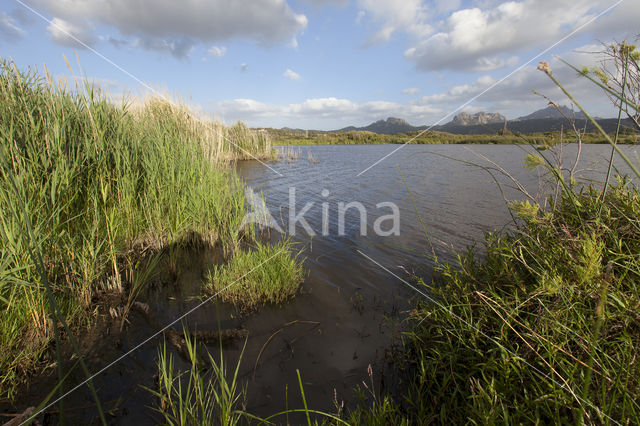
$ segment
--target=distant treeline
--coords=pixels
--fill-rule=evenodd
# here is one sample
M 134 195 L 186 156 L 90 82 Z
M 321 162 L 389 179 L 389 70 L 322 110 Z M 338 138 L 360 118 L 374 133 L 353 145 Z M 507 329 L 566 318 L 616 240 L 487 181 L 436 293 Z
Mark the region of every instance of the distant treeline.
M 402 144 L 410 140 L 415 144 L 548 144 L 577 142 L 577 137 L 574 131 L 561 131 L 525 133 L 506 131 L 500 131 L 494 134 L 457 134 L 435 131 L 428 131 L 422 134 L 418 131 L 405 133 L 398 133 L 394 135 L 380 134 L 367 131 L 339 131 L 331 132 L 282 129 L 273 129 L 269 128 L 261 130 L 267 132 L 272 143 L 276 145 L 332 144 Z M 619 143 L 627 144 L 640 143 L 640 135 L 629 128 L 624 127 L 619 138 Z M 605 139 L 599 134 L 591 132 L 582 134 L 582 142 L 590 144 L 606 143 Z

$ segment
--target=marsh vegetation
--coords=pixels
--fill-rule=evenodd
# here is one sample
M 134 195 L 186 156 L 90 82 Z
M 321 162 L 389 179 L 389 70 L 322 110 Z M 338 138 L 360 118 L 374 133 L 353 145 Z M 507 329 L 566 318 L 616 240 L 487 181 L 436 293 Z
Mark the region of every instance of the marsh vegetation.
M 130 279 L 136 275 L 143 259 L 170 246 L 208 245 L 218 247 L 229 260 L 238 255 L 247 262 L 261 250 L 244 252 L 240 248 L 239 226 L 245 213 L 244 186 L 228 164 L 238 159 L 272 157 L 273 151 L 266 135 L 252 131 L 240 123 L 232 127 L 201 119 L 184 107 L 160 98 L 150 98 L 134 105 L 125 100 L 120 106 L 112 103 L 100 89 L 87 84 L 70 87 L 65 81 L 54 82 L 51 76 L 19 71 L 13 63 L 1 62 L 0 67 L 0 211 L 0 302 L 4 313 L 0 328 L 0 392 L 3 397 L 15 395 L 16 385 L 51 362 L 47 348 L 63 318 L 77 331 L 90 326 L 98 312 L 100 298 L 113 292 L 129 294 L 146 282 Z M 288 259 L 288 248 L 284 242 L 279 247 L 283 252 L 278 259 L 299 275 L 298 264 Z M 48 300 L 42 274 L 46 276 L 54 300 Z

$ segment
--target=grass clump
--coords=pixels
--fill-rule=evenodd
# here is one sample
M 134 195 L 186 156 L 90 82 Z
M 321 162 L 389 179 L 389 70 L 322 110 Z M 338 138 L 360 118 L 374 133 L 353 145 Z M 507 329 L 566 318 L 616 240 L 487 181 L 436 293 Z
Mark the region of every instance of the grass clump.
M 136 107 L 126 101 L 119 105 L 112 103 L 100 89 L 87 84 L 69 88 L 65 81 L 57 82 L 31 71 L 21 72 L 12 63 L 0 62 L 0 248 L 0 308 L 4 315 L 0 327 L 0 396 L 12 396 L 18 383 L 40 364 L 42 355 L 54 334 L 50 308 L 35 264 L 29 253 L 30 247 L 42 254 L 43 267 L 61 312 L 75 325 L 90 323 L 96 295 L 104 291 L 125 291 L 133 284 L 126 281 L 125 265 L 135 265 L 141 253 L 148 248 L 158 251 L 170 243 L 188 244 L 205 242 L 219 244 L 230 254 L 238 248 L 237 230 L 245 213 L 243 184 L 227 165 L 230 160 L 252 156 L 267 157 L 271 155 L 270 143 L 264 135 L 251 132 L 241 124 L 229 128 L 200 119 L 183 107 L 155 97 Z M 25 231 L 32 228 L 32 237 Z
M 547 211 L 529 203 L 514 203 L 510 206 L 519 219 L 519 225 L 507 233 L 491 233 L 486 236 L 487 254 L 481 259 L 471 250 L 458 256 L 458 264 L 438 264 L 431 284 L 418 279 L 418 284 L 426 297 L 420 296 L 409 316 L 410 328 L 400 353 L 396 354 L 396 392 L 382 396 L 373 392 L 373 379 L 369 398 L 340 416 L 352 424 L 468 424 L 636 424 L 640 422 L 640 248 L 640 195 L 637 188 L 620 178 L 603 198 L 592 186 L 570 196 L 564 191 L 558 197 L 555 210 Z
M 247 387 L 240 384 L 239 370 L 246 344 L 243 348 L 232 374 L 228 374 L 220 345 L 220 358 L 217 362 L 206 347 L 203 354 L 199 353 L 197 343 L 185 329 L 184 335 L 187 360 L 189 367 L 185 370 L 179 370 L 175 365 L 173 355 L 168 352 L 166 344 L 159 350 L 157 366 L 158 376 L 156 389 L 145 388 L 158 400 L 154 410 L 162 415 L 165 425 L 220 425 L 229 426 L 240 424 L 267 424 L 290 424 L 289 416 L 297 415 L 295 422 L 302 424 L 303 413 L 309 426 L 320 424 L 317 419 L 324 418 L 324 424 L 330 421 L 335 424 L 350 425 L 336 415 L 308 408 L 300 371 L 297 370 L 298 383 L 304 408 L 289 409 L 261 418 L 248 412 L 246 408 L 247 398 Z M 312 424 L 311 415 L 316 417 Z
M 240 408 L 246 404 L 246 389 L 240 386 L 238 376 L 242 355 L 238 361 L 230 377 L 221 352 L 218 362 L 207 350 L 204 362 L 199 355 L 197 342 L 189 337 L 189 333 L 185 332 L 185 346 L 189 359 L 190 369 L 180 372 L 175 368 L 173 355 L 167 352 L 166 342 L 159 353 L 158 360 L 158 389 L 148 389 L 157 399 L 158 403 L 155 409 L 162 415 L 165 425 L 220 425 L 229 426 L 238 424 L 242 417 L 252 417 Z
M 268 303 L 280 304 L 294 296 L 297 292 L 303 279 L 303 273 L 302 264 L 297 255 L 291 255 L 291 249 L 292 243 L 288 240 L 282 240 L 274 245 L 258 243 L 247 251 L 239 252 L 224 265 L 216 266 L 209 274 L 206 280 L 205 287 L 208 293 L 213 294 L 220 292 L 219 296 L 223 301 L 233 303 L 243 309 L 250 310 L 255 308 L 261 304 Z
M 488 234 L 486 259 L 478 260 L 472 252 L 459 256 L 459 267 L 441 265 L 434 286 L 422 282 L 436 302 L 421 300 L 411 315 L 414 325 L 410 338 L 408 362 L 415 368 L 405 399 L 408 416 L 429 422 L 546 423 L 577 423 L 639 422 L 640 418 L 640 363 L 637 356 L 640 346 L 640 219 L 640 198 L 637 189 L 622 180 L 608 192 L 604 201 L 592 187 L 582 191 L 572 200 L 563 192 L 554 212 L 546 212 L 524 202 L 511 206 L 522 222 L 516 229 L 505 234 Z M 578 216 L 573 202 L 580 204 Z

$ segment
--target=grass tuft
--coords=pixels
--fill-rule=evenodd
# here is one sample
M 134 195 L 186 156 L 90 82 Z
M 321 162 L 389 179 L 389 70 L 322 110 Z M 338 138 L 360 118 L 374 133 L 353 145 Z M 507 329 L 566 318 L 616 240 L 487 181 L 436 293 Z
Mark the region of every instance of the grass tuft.
M 245 310 L 251 310 L 265 303 L 280 304 L 293 297 L 298 291 L 303 278 L 302 264 L 297 255 L 291 255 L 292 243 L 288 240 L 283 240 L 273 245 L 258 243 L 247 251 L 239 252 L 225 264 L 214 268 L 208 275 L 205 285 L 206 291 L 211 294 L 220 293 L 219 297 L 224 301 L 233 303 Z M 259 268 L 255 269 L 259 264 L 264 264 Z M 250 275 L 246 273 L 252 271 Z
M 189 333 L 185 330 L 185 345 L 189 358 L 190 368 L 186 371 L 179 372 L 174 365 L 173 355 L 168 353 L 166 343 L 159 352 L 158 361 L 158 389 L 148 389 L 158 400 L 156 411 L 163 416 L 164 424 L 173 425 L 220 425 L 229 426 L 238 424 L 242 417 L 253 417 L 243 411 L 242 407 L 246 404 L 246 389 L 240 386 L 238 373 L 242 358 L 242 353 L 230 377 L 227 371 L 227 367 L 221 353 L 219 361 L 216 361 L 208 351 L 204 362 L 198 353 L 198 346 L 196 341 L 191 339 Z
M 412 313 L 415 327 L 410 335 L 412 350 L 420 364 L 410 400 L 426 419 L 439 422 L 445 412 L 447 421 L 462 422 L 471 418 L 491 422 L 574 422 L 582 420 L 593 422 L 640 420 L 640 365 L 636 355 L 640 342 L 640 317 L 637 309 L 640 305 L 638 254 L 640 250 L 640 198 L 636 189 L 621 181 L 607 195 L 601 217 L 598 213 L 601 203 L 598 190 L 588 189 L 577 195 L 582 219 L 577 218 L 572 202 L 563 194 L 556 212 L 536 212 L 522 204 L 514 207 L 523 222 L 518 229 L 503 235 L 487 235 L 487 257 L 479 262 L 472 253 L 460 257 L 460 268 L 443 264 L 438 272 L 442 278 L 432 285 L 423 284 L 439 303 L 439 307 L 424 301 Z

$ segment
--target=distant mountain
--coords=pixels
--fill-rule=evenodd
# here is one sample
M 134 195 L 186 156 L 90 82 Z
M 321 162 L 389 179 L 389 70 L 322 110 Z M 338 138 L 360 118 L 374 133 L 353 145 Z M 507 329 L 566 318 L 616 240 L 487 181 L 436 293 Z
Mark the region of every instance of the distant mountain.
M 452 121 L 448 125 L 456 126 L 483 125 L 493 123 L 504 123 L 507 119 L 502 115 L 498 113 L 493 113 L 479 112 L 474 114 L 470 114 L 465 112 L 461 112 L 454 117 Z
M 533 133 L 559 131 L 571 131 L 571 126 L 566 118 L 543 118 L 545 119 L 513 120 L 507 122 L 507 129 L 513 133 L 529 134 Z M 446 132 L 454 134 L 495 134 L 504 131 L 504 123 L 490 123 L 482 125 L 469 125 L 465 126 L 448 124 L 441 126 L 435 126 L 430 130 L 437 131 Z M 598 124 L 608 133 L 615 132 L 617 124 L 617 119 L 611 118 L 609 119 L 597 119 Z M 589 122 L 583 119 L 575 119 L 575 125 L 577 129 L 584 129 L 586 125 L 587 132 L 597 132 L 596 128 Z M 634 128 L 633 123 L 628 119 L 622 119 L 622 127 Z
M 391 134 L 404 133 L 412 131 L 424 129 L 426 126 L 417 127 L 410 124 L 403 119 L 390 117 L 385 120 L 379 120 L 365 127 L 357 127 L 351 126 L 340 129 L 341 132 L 350 131 L 368 131 L 380 134 Z
M 574 111 L 570 108 L 566 106 L 560 106 L 557 108 L 551 105 L 547 107 L 536 111 L 528 115 L 520 117 L 512 121 L 521 121 L 537 119 L 561 119 L 565 118 L 574 119 L 579 119 L 583 120 L 587 117 L 580 111 Z
M 456 115 L 452 121 L 443 125 L 431 126 L 413 126 L 403 119 L 390 117 L 385 120 L 379 120 L 364 127 L 357 127 L 351 126 L 338 130 L 338 132 L 355 131 L 367 131 L 380 134 L 391 134 L 415 132 L 426 129 L 457 134 L 494 134 L 504 130 L 506 117 L 498 113 L 480 112 L 473 114 L 463 112 Z M 588 123 L 584 114 L 573 110 L 565 106 L 559 106 L 564 116 L 552 105 L 532 113 L 507 122 L 506 127 L 510 132 L 528 133 L 558 131 L 570 129 L 570 125 L 567 118 L 575 120 L 576 128 L 587 128 L 587 131 L 595 131 L 594 127 Z M 597 119 L 598 123 L 608 132 L 615 131 L 616 119 Z M 633 127 L 629 119 L 623 119 L 622 124 L 628 127 Z

